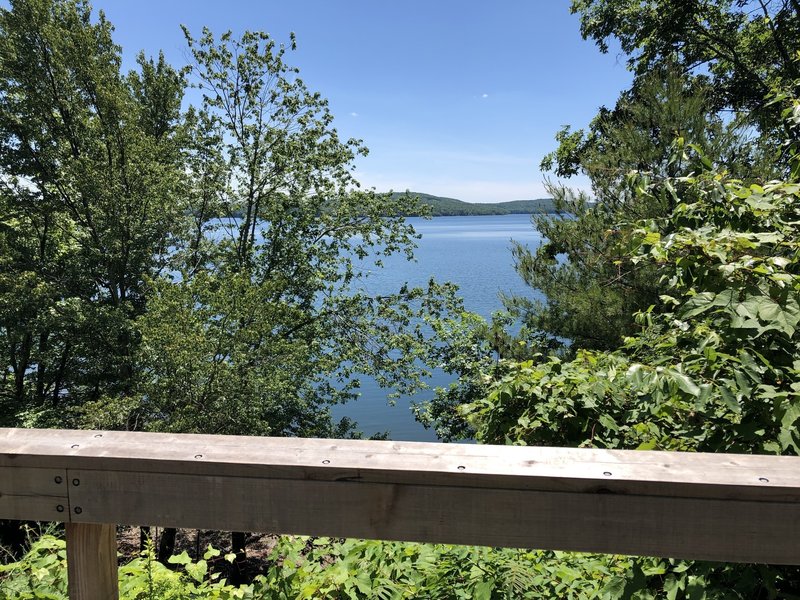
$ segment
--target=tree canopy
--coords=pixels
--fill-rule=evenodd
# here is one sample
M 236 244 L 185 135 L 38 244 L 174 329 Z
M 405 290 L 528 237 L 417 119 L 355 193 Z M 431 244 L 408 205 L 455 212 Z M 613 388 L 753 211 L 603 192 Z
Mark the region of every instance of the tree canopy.
M 119 49 L 111 39 L 112 26 L 101 16 L 94 22 L 86 2 L 13 1 L 11 8 L 0 11 L 0 156 L 3 186 L 0 195 L 0 241 L 4 265 L 0 290 L 0 347 L 3 354 L 4 380 L 0 393 L 7 408 L 2 414 L 7 423 L 58 423 L 66 409 L 111 393 L 128 393 L 133 385 L 133 357 L 136 341 L 133 320 L 144 312 L 147 278 L 157 276 L 166 266 L 169 247 L 174 243 L 174 223 L 182 218 L 181 192 L 183 183 L 178 137 L 178 113 L 183 90 L 183 77 L 161 58 L 152 61 L 140 56 L 138 73 L 121 74 Z
M 780 124 L 779 112 L 767 100 L 768 94 L 776 87 L 796 86 L 800 78 L 800 70 L 796 58 L 800 36 L 800 4 L 795 0 L 701 0 L 689 2 L 678 2 L 671 0 L 646 0 L 642 2 L 631 2 L 627 0 L 572 0 L 571 11 L 579 16 L 583 38 L 594 40 L 601 52 L 608 52 L 610 39 L 615 39 L 627 57 L 629 65 L 637 76 L 642 76 L 669 62 L 677 62 L 684 71 L 696 74 L 712 83 L 715 110 L 728 109 L 747 112 L 766 130 Z
M 411 200 L 362 189 L 353 173 L 353 159 L 367 151 L 361 141 L 340 139 L 324 96 L 309 89 L 287 60 L 296 40 L 281 44 L 262 32 L 185 34 L 191 63 L 181 69 L 140 54 L 135 70 L 123 74 L 120 48 L 113 41 L 111 24 L 82 0 L 15 0 L 0 12 L 0 151 L 3 187 L 0 196 L 0 239 L 3 267 L 0 283 L 0 348 L 4 365 L 0 397 L 5 425 L 81 426 L 284 435 L 352 435 L 351 423 L 332 424 L 327 406 L 355 397 L 363 373 L 398 392 L 420 387 L 427 345 L 421 320 L 460 306 L 449 287 L 432 283 L 424 289 L 410 289 L 399 282 L 395 293 L 376 298 L 364 291 L 365 266 L 380 267 L 382 257 L 400 252 L 411 258 L 416 233 L 402 218 Z M 198 92 L 185 96 L 188 85 Z

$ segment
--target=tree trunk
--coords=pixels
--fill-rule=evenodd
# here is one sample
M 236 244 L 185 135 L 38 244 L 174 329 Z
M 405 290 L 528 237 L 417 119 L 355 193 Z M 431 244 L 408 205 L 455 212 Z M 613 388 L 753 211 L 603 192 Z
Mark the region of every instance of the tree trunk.
M 46 332 L 41 332 L 39 336 L 37 369 L 36 374 L 36 401 L 37 405 L 43 405 L 45 402 L 46 388 L 46 376 L 47 378 L 45 356 L 49 346 L 49 334 Z
M 199 561 L 201 557 L 201 531 L 199 528 L 196 532 L 195 545 L 195 561 Z
M 170 557 L 174 554 L 177 529 L 175 528 L 164 528 L 161 535 L 159 543 L 157 560 L 166 566 L 169 566 L 168 559 Z
M 229 580 L 234 585 L 241 585 L 247 583 L 246 578 L 246 545 L 247 533 L 243 532 L 231 532 L 231 552 L 237 554 L 231 566 Z

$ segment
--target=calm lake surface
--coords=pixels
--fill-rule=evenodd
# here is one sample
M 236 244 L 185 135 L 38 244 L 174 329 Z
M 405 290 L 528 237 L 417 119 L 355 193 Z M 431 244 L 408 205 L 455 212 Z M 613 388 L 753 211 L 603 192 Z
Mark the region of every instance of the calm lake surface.
M 487 318 L 502 306 L 498 296 L 501 291 L 531 296 L 534 292 L 524 284 L 514 269 L 510 248 L 512 239 L 535 249 L 541 242 L 541 236 L 532 226 L 529 215 L 504 215 L 496 216 L 436 217 L 429 220 L 414 218 L 409 219 L 421 237 L 416 252 L 416 262 L 409 262 L 398 256 L 385 261 L 385 268 L 370 275 L 364 286 L 367 291 L 377 295 L 397 291 L 405 281 L 411 286 L 425 285 L 432 276 L 441 282 L 450 281 L 458 285 L 467 309 Z M 365 378 L 362 382 L 361 396 L 357 401 L 333 407 L 334 418 L 348 416 L 357 421 L 360 429 L 368 436 L 378 432 L 388 431 L 390 439 L 413 441 L 436 441 L 436 436 L 415 421 L 410 410 L 411 403 L 432 397 L 432 390 L 412 397 L 401 397 L 393 407 L 387 401 L 388 392 Z M 442 373 L 434 375 L 430 382 L 432 386 L 446 386 L 452 378 Z

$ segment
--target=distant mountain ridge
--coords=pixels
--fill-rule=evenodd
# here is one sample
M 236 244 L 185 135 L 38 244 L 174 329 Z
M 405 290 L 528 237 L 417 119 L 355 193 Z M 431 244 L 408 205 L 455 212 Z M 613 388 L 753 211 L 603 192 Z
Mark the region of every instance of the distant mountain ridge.
M 413 197 L 418 197 L 421 203 L 431 207 L 431 216 L 459 216 L 482 215 L 531 214 L 555 213 L 556 209 L 552 199 L 548 198 L 528 200 L 519 200 L 495 203 L 471 203 L 452 198 L 436 196 L 430 194 L 410 192 L 395 192 L 391 194 L 394 199 L 406 196 Z M 406 216 L 416 216 L 415 211 L 409 211 Z

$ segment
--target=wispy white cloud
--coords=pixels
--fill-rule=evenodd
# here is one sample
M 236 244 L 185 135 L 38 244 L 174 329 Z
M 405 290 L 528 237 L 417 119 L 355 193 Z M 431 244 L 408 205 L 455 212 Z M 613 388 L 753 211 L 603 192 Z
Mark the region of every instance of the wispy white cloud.
M 359 115 L 359 113 L 355 112 L 350 112 L 350 116 L 353 117 L 358 117 Z
M 484 99 L 489 97 L 490 96 L 486 93 L 483 93 L 481 97 L 484 98 Z

